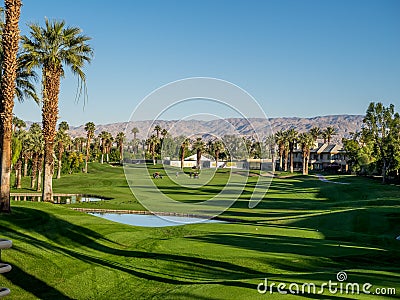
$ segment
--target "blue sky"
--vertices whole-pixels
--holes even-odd
[[[400,102],[400,1],[337,0],[333,1],[299,0],[255,1],[183,1],[93,1],[85,0],[53,1],[24,1],[21,18],[21,34],[28,34],[26,23],[31,22],[43,24],[45,17],[52,19],[64,19],[69,25],[81,27],[92,39],[91,44],[95,51],[93,62],[86,68],[89,100],[86,104],[75,102],[76,80],[69,72],[62,81],[59,118],[75,126],[90,121],[100,124],[127,121],[138,103],[148,94],[162,85],[184,78],[201,76],[218,78],[232,82],[249,92],[261,105],[268,117],[296,116],[305,117],[333,114],[364,114],[369,101],[381,101],[387,104],[394,103],[399,111]],[[30,101],[15,106],[15,113],[24,120],[40,121],[40,109]],[[193,113],[191,106],[186,106],[187,114]]]

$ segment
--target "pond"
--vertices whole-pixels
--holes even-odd
[[[147,227],[157,227],[176,226],[195,223],[225,223],[224,221],[209,219],[192,217],[174,216],[164,216],[162,217],[154,215],[137,214],[105,213],[99,213],[89,212],[89,214],[106,219],[112,221],[128,225]]]

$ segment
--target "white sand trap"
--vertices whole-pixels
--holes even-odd
[[[339,182],[331,181],[327,179],[322,175],[320,174],[316,174],[316,175],[320,181],[329,183],[340,184],[349,184],[351,183]]]

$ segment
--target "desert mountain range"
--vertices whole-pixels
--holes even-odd
[[[139,131],[136,138],[143,139],[147,137],[149,129],[154,129],[154,125],[159,125],[163,128],[167,129],[172,136],[185,135],[183,136],[201,135],[205,136],[210,135],[221,136],[229,134],[251,135],[254,129],[258,135],[265,136],[271,132],[293,128],[300,132],[305,132],[315,126],[319,126],[322,130],[330,125],[336,129],[338,134],[332,138],[332,142],[339,143],[343,137],[349,137],[350,133],[361,130],[363,117],[362,115],[330,115],[328,116],[319,116],[311,118],[287,117],[264,119],[255,118],[245,119],[235,118],[206,121],[196,120],[183,120],[178,121],[172,120],[161,120],[154,122],[150,120],[114,123],[105,125],[97,124],[95,134],[97,135],[102,131],[108,131],[114,136],[120,131],[125,132],[128,140],[133,138],[131,131],[133,127],[137,127]],[[69,132],[72,137],[87,136],[83,125],[76,127],[71,127]]]

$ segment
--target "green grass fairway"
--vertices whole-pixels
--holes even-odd
[[[301,284],[313,282],[318,286],[330,280],[336,282],[336,273],[344,270],[348,276],[346,283],[372,283],[371,293],[377,288],[397,288],[397,295],[386,298],[400,297],[400,242],[394,239],[400,235],[400,188],[364,178],[349,176],[328,176],[329,180],[351,183],[347,185],[320,182],[316,177],[296,175],[288,178],[274,178],[266,197],[255,209],[249,209],[248,204],[257,176],[246,178],[247,185],[240,198],[223,216],[240,222],[199,224],[159,228],[136,227],[120,224],[72,210],[66,205],[12,201],[12,215],[0,215],[0,238],[13,239],[13,248],[2,252],[2,259],[13,266],[12,272],[0,275],[0,285],[12,289],[10,299],[260,299],[324,298],[383,299],[373,295],[330,294],[327,288],[323,295],[305,294],[283,296],[276,291],[262,295],[257,292],[257,285],[267,277],[269,283]],[[122,209],[144,209],[132,195],[122,168],[90,163],[89,173],[68,175],[54,182],[54,192],[94,194],[114,198],[109,201],[73,205],[79,207]],[[156,182],[161,191],[180,201],[201,201],[218,192],[228,180],[229,172],[220,169],[204,187],[179,188],[166,176]],[[27,177],[23,182],[24,186],[30,185]],[[152,171],[164,171],[152,166]]]

